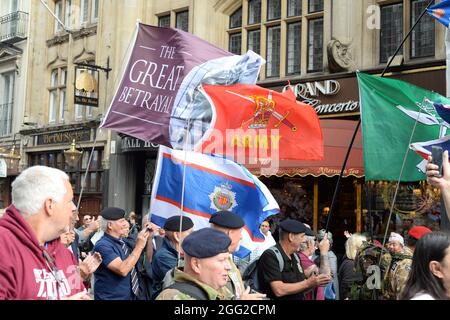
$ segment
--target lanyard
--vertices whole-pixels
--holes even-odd
[[[56,281],[57,291],[57,296],[59,296],[60,287],[62,282],[64,281],[59,268],[56,265],[54,260],[50,255],[47,250],[48,246],[47,242],[44,246],[43,253],[44,258],[47,266],[50,271],[50,272]]]

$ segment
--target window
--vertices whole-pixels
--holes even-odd
[[[248,24],[253,24],[260,23],[261,21],[261,0],[249,0],[248,5]]]
[[[168,15],[158,17],[158,26],[161,27],[170,27],[170,14]]]
[[[91,21],[97,21],[98,19],[98,12],[99,0],[94,0],[92,1],[91,10]]]
[[[308,72],[315,72],[322,71],[323,67],[323,18],[316,19],[312,19],[308,21]]]
[[[49,91],[50,96],[49,113],[49,118],[48,123],[53,124],[58,122],[60,123],[64,123],[64,119],[65,111],[67,108],[66,90],[67,76],[67,68],[60,68],[54,69],[51,73],[51,77]]]
[[[13,13],[18,11],[19,9],[19,0],[10,0],[10,9],[9,13]]]
[[[411,36],[411,58],[417,58],[421,57],[434,56],[435,52],[435,23],[434,19],[427,15],[426,15],[421,18],[421,20],[413,30]],[[426,7],[429,1],[425,0],[411,0],[411,26],[416,22],[420,15]]]
[[[267,0],[267,19],[268,21],[272,20],[276,20],[281,18],[281,0]]]
[[[54,12],[56,17],[63,23],[66,28],[71,28],[72,24],[72,8],[73,0],[60,0],[56,2],[55,3],[55,7]],[[53,19],[54,21],[54,32],[57,33],[63,32],[64,30],[63,26],[55,19]]]
[[[189,11],[184,11],[180,12],[177,12],[176,15],[176,28],[184,31],[188,32],[189,24]]]
[[[15,72],[8,72],[0,75],[0,87],[3,91],[2,95],[0,95],[0,136],[10,135],[12,131],[12,119],[14,96],[14,92]]]
[[[230,22],[229,29],[241,27],[242,25],[242,7],[241,7],[235,11],[230,17]]]
[[[387,5],[381,7],[381,19],[380,42],[380,63],[384,63],[388,61],[389,57],[394,54],[398,46],[401,42],[403,37],[403,3],[396,3],[398,4]]]
[[[306,76],[308,72],[323,72],[324,64],[324,23],[325,15],[323,11],[324,7],[324,1],[297,0],[241,0],[242,7],[230,12],[228,33],[229,37],[229,51],[236,54],[241,54],[241,43],[244,47],[242,51],[251,50],[259,54],[264,54],[266,64],[260,75],[258,80],[264,80],[268,78],[289,76],[294,75]],[[315,11],[310,14],[310,10]]]
[[[81,26],[88,25],[86,24],[92,23],[96,23],[98,20],[99,10],[98,5],[99,7],[99,0],[81,0],[80,7],[80,22]]]
[[[240,55],[241,53],[241,42],[242,38],[241,33],[233,33],[235,34],[231,34],[229,38],[229,52],[234,53],[232,54]]]
[[[309,4],[308,11],[310,13],[318,12],[319,11],[323,11],[324,5],[324,1],[322,0],[309,0]]]
[[[258,29],[256,30],[252,30],[248,32],[248,36],[247,37],[248,39],[247,50],[251,50],[259,54],[260,52],[260,30]]]
[[[296,74],[300,74],[300,57],[301,35],[301,24],[302,23],[298,22],[288,24],[287,29],[287,58],[286,56],[287,62],[287,74],[290,75]]]
[[[63,23],[64,23],[63,12],[63,0],[61,0],[55,3],[55,16]],[[55,19],[54,24],[55,22],[55,25],[54,32],[57,33],[62,31],[63,29],[62,25]]]
[[[279,76],[280,58],[280,26],[274,26],[276,27],[271,27],[267,29],[267,69],[266,73],[267,77],[274,77]]]
[[[288,0],[287,16],[289,17],[296,16],[300,16],[302,13],[302,0]]]

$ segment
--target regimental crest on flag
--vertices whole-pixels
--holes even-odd
[[[266,97],[258,95],[250,96],[246,96],[227,90],[228,93],[238,96],[251,102],[255,103],[255,109],[253,117],[243,122],[242,120],[241,129],[267,129],[271,115],[277,119],[277,122],[273,124],[273,128],[279,128],[281,124],[288,126],[292,132],[296,132],[298,128],[287,119],[292,110],[292,109],[285,111],[287,112],[283,115],[276,111],[276,102],[272,96],[272,91],[269,91],[268,96]]]
[[[236,193],[231,190],[232,186],[228,183],[224,183],[219,186],[215,186],[214,190],[209,196],[211,203],[211,208],[218,211],[223,211],[225,210],[230,211],[238,205],[236,201]]]

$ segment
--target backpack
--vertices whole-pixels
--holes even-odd
[[[265,293],[261,282],[258,276],[258,264],[260,257],[257,258],[247,266],[242,275],[242,278],[246,287],[248,286],[252,289],[256,291],[261,293]],[[279,271],[282,272],[284,268],[284,260],[281,253],[277,247],[275,246],[266,249],[272,251],[275,255],[277,259],[279,267]],[[294,256],[297,262],[300,266],[300,261],[298,256],[295,253]]]
[[[355,258],[355,271],[361,274],[363,279],[360,283],[354,283],[351,288],[351,293],[350,295],[352,300],[376,300],[382,296],[382,292],[384,288],[384,277],[389,267],[391,261],[391,257],[388,251],[384,248],[377,246],[370,242],[364,242],[357,254]],[[380,268],[377,267],[380,261],[380,255],[381,259]]]

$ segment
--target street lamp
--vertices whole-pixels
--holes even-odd
[[[77,164],[82,154],[82,152],[76,149],[76,144],[74,139],[69,149],[64,151],[65,161],[70,167],[75,167]]]

